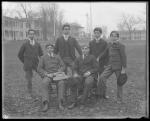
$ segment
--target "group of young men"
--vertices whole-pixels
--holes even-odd
[[[51,44],[46,44],[45,48],[46,52],[44,55],[39,43],[35,41],[34,37],[35,31],[31,30],[28,31],[29,37],[25,43],[21,47],[18,56],[21,61],[24,65],[25,74],[26,79],[28,82],[28,89],[30,94],[32,95],[32,85],[33,69],[41,76],[42,80],[41,88],[42,98],[42,111],[47,111],[49,107],[49,86],[53,79],[54,73],[59,72],[64,72],[70,78],[66,79],[58,80],[58,100],[60,109],[64,109],[65,95],[66,90],[70,87],[71,93],[71,104],[66,107],[69,109],[76,107],[79,103],[81,107],[84,107],[88,96],[91,89],[96,85],[96,96],[97,101],[108,98],[106,95],[106,81],[108,77],[115,73],[118,81],[120,73],[125,73],[127,60],[126,59],[125,46],[119,42],[119,33],[116,31],[112,31],[110,34],[110,42],[108,42],[101,37],[102,33],[102,29],[99,27],[94,28],[94,34],[95,38],[91,41],[90,41],[88,45],[84,45],[80,46],[76,39],[70,36],[70,30],[71,28],[69,24],[64,24],[62,28],[63,32],[63,35],[57,39],[55,45]],[[117,85],[117,98],[120,103],[122,101],[123,91],[123,85]],[[77,98],[80,92],[82,96],[78,104]],[[77,50],[79,55],[77,58],[75,50]]]

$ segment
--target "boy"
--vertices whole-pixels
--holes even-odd
[[[31,29],[29,29],[28,32],[28,38],[25,43],[24,42],[20,49],[18,55],[18,57],[20,60],[24,65],[23,70],[24,68],[25,73],[25,77],[27,81],[28,85],[27,83],[28,90],[30,95],[33,96],[32,93],[32,85],[33,71],[37,71],[37,67],[38,65],[39,59],[43,54],[43,52],[41,46],[38,42],[35,41],[35,30]]]
[[[75,60],[73,73],[73,77],[74,77],[72,81],[72,83],[70,80],[70,84],[72,87],[71,89],[73,93],[72,96],[74,97],[74,101],[69,107],[69,108],[73,108],[76,104],[77,96],[77,91],[78,85],[82,85],[82,84],[84,85],[83,92],[83,97],[81,99],[81,107],[84,107],[85,102],[88,96],[89,92],[96,80],[95,79],[97,76],[98,68],[98,64],[95,57],[94,56],[89,54],[89,48],[88,46],[84,46],[83,45],[82,50],[83,55],[79,57]],[[69,82],[68,83],[69,85]]]
[[[104,72],[100,75],[100,80],[98,84],[98,90],[101,87],[103,87],[102,92],[98,92],[101,93],[105,96],[106,94],[106,80],[114,73],[116,74],[117,80],[118,78],[119,77],[121,73],[125,73],[126,65],[127,61],[126,59],[125,46],[121,43],[119,41],[119,33],[116,31],[112,31],[110,34],[111,43],[109,43],[107,48],[108,48],[106,52],[107,52],[109,56],[108,61],[107,67],[106,65]],[[122,101],[123,89],[123,87],[118,85],[117,83],[117,99],[118,103]]]
[[[54,52],[55,54],[59,54],[63,61],[66,67],[65,70],[66,74],[70,74],[67,72],[70,71],[72,72],[72,68],[75,58],[76,60],[75,49],[76,49],[80,56],[81,54],[82,56],[82,52],[80,47],[76,39],[70,36],[70,30],[71,28],[69,24],[64,24],[62,28],[63,30],[63,35],[56,40]]]
[[[43,78],[42,83],[42,89],[41,87],[42,91],[42,102],[43,106],[42,111],[44,111],[44,112],[48,110],[49,102],[49,84],[51,83],[54,73],[59,72],[63,72],[65,68],[65,66],[63,62],[59,56],[54,54],[53,52],[54,50],[54,46],[52,44],[48,44],[44,47],[46,47],[46,51],[47,53],[43,56],[42,57],[40,60],[38,67],[38,71],[42,78]],[[63,98],[64,92],[64,81],[62,80],[61,79],[58,83],[58,96],[59,108],[61,109],[65,108],[62,105],[62,101],[64,101],[64,96]]]
[[[96,27],[94,30],[94,39],[89,43],[90,53],[91,54],[95,56],[99,64],[99,75],[102,75],[100,74],[104,71],[104,67],[107,63],[107,55],[108,54],[104,53],[107,47],[107,42],[101,37],[102,35],[102,29],[100,27]],[[98,89],[99,94],[98,92],[97,96],[96,94],[97,98],[107,98],[107,96],[104,96],[101,92],[104,90],[100,90],[104,88],[100,87]]]

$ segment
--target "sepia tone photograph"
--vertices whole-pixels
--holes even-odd
[[[5,119],[90,119],[119,119],[132,118],[136,119],[145,118],[149,118],[149,78],[148,74],[149,70],[148,65],[148,7],[149,7],[147,2],[41,2],[21,2],[2,2],[2,40],[1,38],[2,46],[2,118]]]

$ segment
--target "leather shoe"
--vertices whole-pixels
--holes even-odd
[[[109,96],[103,96],[103,99],[109,99]]]
[[[65,109],[63,105],[63,100],[61,100],[59,104],[59,108],[60,110],[64,110]]]
[[[49,107],[48,102],[49,101],[45,101],[44,103],[43,101],[42,112],[47,112]]]
[[[68,109],[72,109],[72,108],[76,107],[77,104],[76,103],[72,103],[72,104],[68,106]]]

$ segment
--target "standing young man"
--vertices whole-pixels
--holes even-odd
[[[56,40],[54,52],[55,54],[59,54],[63,61],[66,67],[65,71],[67,74],[68,69],[71,69],[72,70],[73,63],[76,57],[75,53],[75,49],[77,50],[80,55],[82,55],[82,52],[80,47],[76,39],[70,36],[70,25],[68,24],[64,24],[62,28],[63,30],[63,35]]]
[[[104,72],[100,75],[100,80],[102,81],[99,81],[104,83],[98,83],[98,88],[101,87],[103,87],[103,95],[106,95],[106,80],[114,73],[116,74],[117,80],[117,82],[121,73],[125,73],[127,60],[126,58],[125,47],[122,43],[119,42],[119,33],[116,31],[112,31],[110,35],[111,42],[109,43],[107,48],[108,48],[106,52],[107,52],[109,56],[108,61],[107,67],[106,65]],[[121,102],[122,101],[123,91],[123,86],[121,86],[117,84],[117,96],[118,102]]]
[[[32,85],[33,71],[36,71],[37,73],[37,68],[39,60],[39,56],[40,58],[43,54],[42,48],[41,47],[39,43],[35,41],[35,30],[31,29],[29,30],[28,31],[28,38],[25,43],[24,42],[20,49],[18,55],[18,57],[20,60],[24,65],[23,70],[24,68],[25,73],[25,77],[27,81],[28,84],[27,85],[28,90],[32,97]]]
[[[38,67],[38,71],[42,78],[43,78],[42,83],[42,89],[41,87],[42,93],[42,102],[43,106],[42,111],[47,111],[49,106],[49,88],[50,84],[52,81],[54,73],[59,72],[63,72],[65,68],[65,66],[63,62],[59,56],[54,54],[53,52],[54,50],[54,46],[51,44],[47,44],[46,47],[46,51],[47,53],[43,56],[42,57],[40,60]],[[65,108],[62,105],[62,101],[64,101],[64,96],[63,98],[64,92],[64,81],[62,80],[61,79],[58,83],[58,94],[59,108],[61,109]]]
[[[95,56],[99,64],[99,75],[101,75],[101,74],[104,70],[104,66],[106,65],[107,61],[107,55],[104,53],[107,47],[107,42],[101,37],[102,33],[102,29],[100,27],[96,27],[94,30],[94,36],[95,38],[89,43],[90,53],[91,54]],[[106,98],[106,95],[104,95],[101,93],[103,90],[103,88],[101,87],[98,88],[97,98]]]

